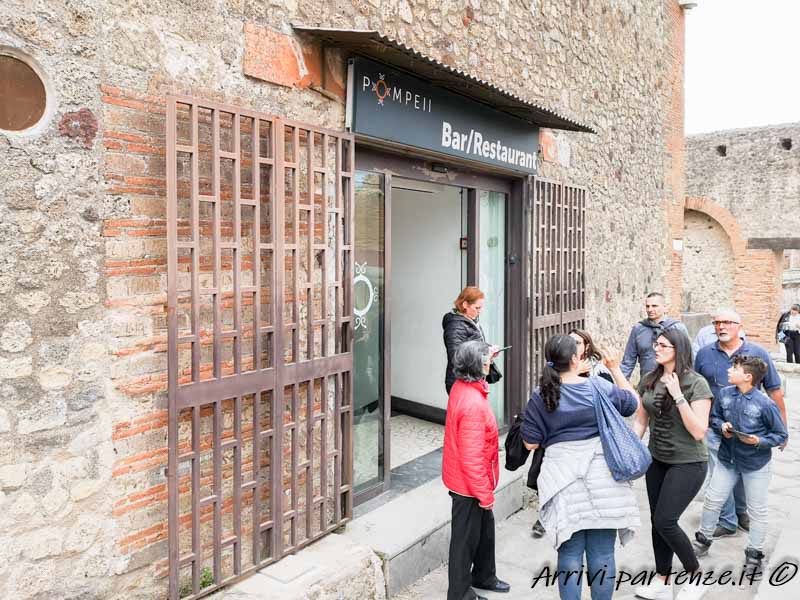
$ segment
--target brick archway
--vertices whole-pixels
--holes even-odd
[[[780,309],[782,266],[782,254],[771,250],[749,249],[736,218],[729,210],[708,197],[694,197],[690,196],[685,198],[684,211],[691,210],[707,215],[716,221],[728,235],[734,257],[733,294],[734,307],[742,317],[749,339],[771,350],[775,350],[774,328]]]

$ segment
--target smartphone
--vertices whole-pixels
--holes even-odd
[[[754,434],[750,434],[736,430],[732,429],[728,429],[729,432],[741,437],[741,436],[745,436],[749,437],[750,436]]]

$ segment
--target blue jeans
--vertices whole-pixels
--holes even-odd
[[[728,495],[721,509],[718,524],[719,525],[729,530],[736,530],[738,525],[738,520],[737,515],[745,513],[747,509],[745,490],[741,475],[733,488],[733,493]],[[708,464],[708,472],[706,486],[706,494],[714,472],[719,463],[718,454],[720,439],[716,433],[709,429],[706,437],[709,457]]]
[[[562,543],[558,549],[558,579],[560,600],[580,600],[584,576],[590,584],[592,600],[608,600],[612,598],[615,582],[615,562],[614,551],[616,536],[616,529],[589,529],[575,532],[570,539]],[[584,572],[584,553],[588,561],[587,572]]]
[[[747,499],[747,513],[750,518],[749,547],[758,550],[763,550],[768,528],[768,490],[771,473],[770,463],[755,471],[745,472],[736,471],[731,465],[725,463],[719,463],[716,468],[705,497],[703,511],[701,518],[700,531],[710,539],[716,526],[720,509],[738,481],[743,481]]]

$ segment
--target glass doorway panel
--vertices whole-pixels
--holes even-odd
[[[479,287],[486,294],[485,305],[480,318],[480,322],[485,334],[487,342],[501,347],[505,346],[505,257],[506,253],[505,226],[506,194],[499,192],[479,191]],[[498,423],[501,427],[506,423],[504,388],[506,374],[504,361],[506,353],[501,353],[494,361],[505,378],[490,387],[489,400]]]
[[[354,479],[356,491],[377,486],[383,481],[384,465],[384,355],[384,312],[383,307],[385,272],[385,175],[358,171],[355,180],[354,333]]]

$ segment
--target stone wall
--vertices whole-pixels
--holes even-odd
[[[683,239],[683,298],[681,310],[685,312],[713,314],[714,310],[720,307],[733,305],[733,282],[735,263],[729,236],[722,226],[708,215],[690,210],[685,212]]]
[[[686,174],[687,195],[691,198],[702,198],[722,209],[721,226],[730,233],[734,223],[746,245],[749,238],[798,238],[800,224],[800,123],[732,130],[689,136],[686,142],[687,163]],[[742,299],[738,306],[740,313],[752,313],[755,307],[747,306],[759,301],[758,315],[749,314],[747,326],[748,335],[761,331],[759,341],[770,347],[775,348],[774,324],[782,308],[795,297],[797,275],[790,270],[784,271],[782,288],[780,275],[782,251],[746,251],[742,256],[764,255],[766,268],[753,268],[746,262],[737,265],[735,274],[730,276],[726,285],[743,286],[751,292],[734,291]],[[684,278],[684,298],[703,295],[700,278]],[[698,238],[696,243],[709,245],[709,254],[718,239],[715,227],[705,240]],[[684,270],[690,261],[684,260]]]
[[[166,589],[166,421],[165,94],[182,92],[337,129],[344,127],[340,59],[323,65],[315,48],[292,34],[290,23],[378,29],[437,59],[593,125],[598,135],[544,131],[542,175],[588,187],[586,280],[588,327],[610,342],[622,344],[648,290],[666,289],[676,310],[673,280],[681,271],[671,239],[679,237],[667,215],[683,205],[682,118],[683,14],[675,0],[647,3],[625,0],[612,3],[479,1],[438,3],[366,0],[342,2],[219,0],[213,3],[109,0],[29,2],[10,0],[0,5],[0,44],[15,48],[38,60],[49,80],[56,113],[37,136],[0,135],[0,265],[0,301],[7,308],[0,320],[0,564],[9,565],[0,581],[0,596],[12,598],[162,598]]]
[[[800,123],[765,127],[739,129],[687,136],[686,141],[686,175],[687,195],[708,197],[729,210],[740,224],[744,237],[798,237],[800,228]]]

